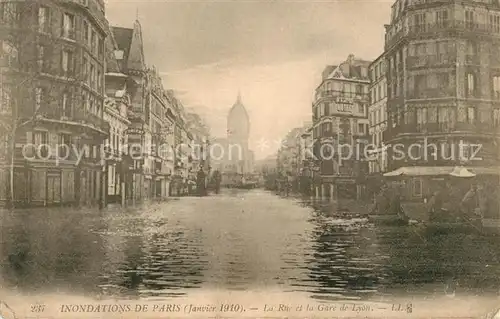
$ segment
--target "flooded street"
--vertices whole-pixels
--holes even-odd
[[[368,299],[377,300],[390,296],[444,294],[444,282],[450,278],[457,282],[457,293],[472,294],[497,293],[500,286],[500,239],[473,234],[430,235],[418,227],[382,227],[369,224],[365,218],[354,214],[335,216],[326,214],[313,203],[290,198],[282,198],[260,190],[248,191],[226,191],[222,194],[201,198],[194,197],[153,204],[140,210],[112,208],[99,212],[58,208],[47,210],[19,211],[1,215],[1,286],[22,291],[71,291],[82,295],[124,298],[155,298],[183,296],[209,289],[254,291],[265,290],[306,294],[311,298],[322,300]]]

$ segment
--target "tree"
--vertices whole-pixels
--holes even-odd
[[[76,87],[88,78],[87,69],[83,72],[77,67],[75,57],[69,53],[61,52],[61,59],[57,49],[61,44],[61,37],[74,38],[73,20],[56,29],[52,22],[47,8],[43,6],[44,1],[30,0],[0,0],[0,41],[2,46],[0,59],[2,63],[0,73],[0,102],[4,112],[0,118],[0,125],[6,148],[4,154],[9,163],[9,186],[10,192],[9,201],[11,206],[15,204],[14,179],[16,155],[16,139],[21,130],[31,123],[34,128],[38,120],[64,115],[72,115],[72,103],[78,99]],[[51,107],[57,102],[60,107]]]

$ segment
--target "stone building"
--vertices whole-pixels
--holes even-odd
[[[313,115],[313,130],[314,150],[318,168],[315,178],[316,188],[315,192],[320,196],[333,199],[339,196],[353,198],[359,197],[361,193],[360,186],[367,171],[367,163],[357,153],[363,154],[362,146],[368,142],[368,121],[369,87],[370,83],[368,72],[369,61],[357,59],[351,53],[345,61],[338,65],[327,66],[322,73],[322,81],[316,89],[312,107]],[[340,149],[339,145],[349,145],[353,151],[352,157],[348,153],[342,154],[343,158],[340,162],[339,151],[347,151],[347,147]]]
[[[126,196],[128,200],[136,201],[149,197],[151,186],[151,169],[149,165],[150,147],[151,143],[150,120],[150,95],[148,92],[150,85],[148,82],[147,69],[144,56],[141,25],[139,21],[134,21],[133,28],[113,27],[111,29],[114,38],[116,42],[116,48],[114,54],[119,66],[121,72],[127,75],[127,91],[130,98],[130,105],[128,109],[128,118],[130,122],[129,126],[126,132],[129,147],[127,151],[127,158],[130,163],[127,163],[127,170],[124,177],[126,181]],[[129,145],[138,145],[132,149]]]
[[[498,1],[398,1],[393,4],[390,23],[386,26],[385,47],[387,87],[388,127],[384,134],[384,142],[394,145],[400,143],[405,145],[405,157],[397,156],[393,149],[389,149],[389,170],[403,169],[408,170],[431,171],[435,174],[450,170],[456,165],[470,166],[475,173],[483,177],[498,173],[498,142],[500,123],[500,6]],[[432,192],[432,180],[417,176],[407,184],[409,197],[422,198]],[[482,160],[475,160],[470,156],[477,152],[474,157]],[[464,145],[461,152],[458,144]]]
[[[369,174],[379,174],[385,172],[387,169],[387,148],[383,143],[383,133],[387,127],[387,84],[385,75],[386,71],[386,64],[384,56],[382,55],[369,65],[369,73],[371,81],[370,88],[370,104],[368,110],[370,142],[372,145],[372,151],[369,155]]]
[[[104,119],[110,124],[109,135],[105,142],[104,154],[106,161],[106,169],[107,179],[106,183],[107,195],[107,203],[112,202],[121,202],[121,194],[125,191],[123,183],[125,183],[124,168],[125,164],[123,155],[127,152],[126,145],[128,144],[127,133],[130,122],[128,119],[128,110],[131,105],[130,90],[131,92],[131,83],[128,76],[122,72],[121,66],[118,61],[121,55],[113,34],[110,29],[106,41],[106,59],[105,90],[106,98],[105,100]]]
[[[103,201],[104,195],[103,165],[99,150],[109,131],[109,124],[103,119],[104,109],[105,40],[108,24],[105,15],[104,1],[100,0],[54,2],[50,1],[1,1],[0,39],[2,50],[1,86],[2,114],[2,134],[5,138],[0,167],[0,202],[9,202],[13,193],[15,205],[38,206],[69,204],[97,204]],[[13,155],[13,190],[10,181],[12,151]],[[79,160],[79,154],[84,156]]]

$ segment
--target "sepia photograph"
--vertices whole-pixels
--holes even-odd
[[[321,319],[340,318],[500,318],[500,0],[0,0],[0,319],[99,318]]]

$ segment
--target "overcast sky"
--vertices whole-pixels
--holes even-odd
[[[351,53],[363,59],[375,59],[383,50],[384,24],[388,23],[392,0],[294,1],[228,1],[143,0],[139,1],[117,0],[106,0],[107,19],[113,26],[132,27],[137,14],[142,26],[145,49],[146,63],[157,67],[163,76],[165,87],[175,89],[185,106],[194,107],[206,119],[214,136],[224,136],[226,132],[226,114],[235,101],[239,89],[251,119],[251,143],[258,159],[275,152],[273,142],[285,136],[289,130],[311,119],[311,105],[314,88],[319,84],[321,72],[325,65],[340,63]],[[269,150],[260,148],[262,138],[271,141]]]

